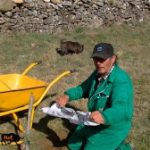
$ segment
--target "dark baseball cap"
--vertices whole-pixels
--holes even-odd
[[[100,43],[96,45],[95,45],[91,58],[99,58],[106,59],[114,55],[114,50],[112,45],[108,43]]]

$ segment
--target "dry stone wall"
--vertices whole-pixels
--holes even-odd
[[[19,31],[24,32],[49,32],[51,33],[59,31],[65,28],[71,29],[77,26],[89,27],[93,28],[98,27],[102,25],[106,25],[119,24],[126,23],[130,25],[134,25],[139,22],[148,21],[150,20],[150,0],[0,0],[0,32],[15,32]]]

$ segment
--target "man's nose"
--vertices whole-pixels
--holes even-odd
[[[103,63],[100,61],[96,61],[96,63],[97,65],[101,65]]]

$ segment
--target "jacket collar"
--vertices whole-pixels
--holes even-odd
[[[107,75],[103,76],[105,77],[100,77],[101,79],[106,80],[108,79],[109,82],[113,82],[114,78],[114,75],[116,71],[115,72],[117,65],[118,64],[114,64],[111,68]],[[96,76],[98,77],[98,72]]]
[[[108,77],[108,82],[113,82],[115,78],[116,72],[118,69],[118,64],[115,64],[112,71],[110,73]]]

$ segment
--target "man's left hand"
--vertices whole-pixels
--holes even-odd
[[[102,115],[99,111],[93,111],[95,112],[91,112],[90,119],[96,123],[99,124],[104,124],[104,119]]]

